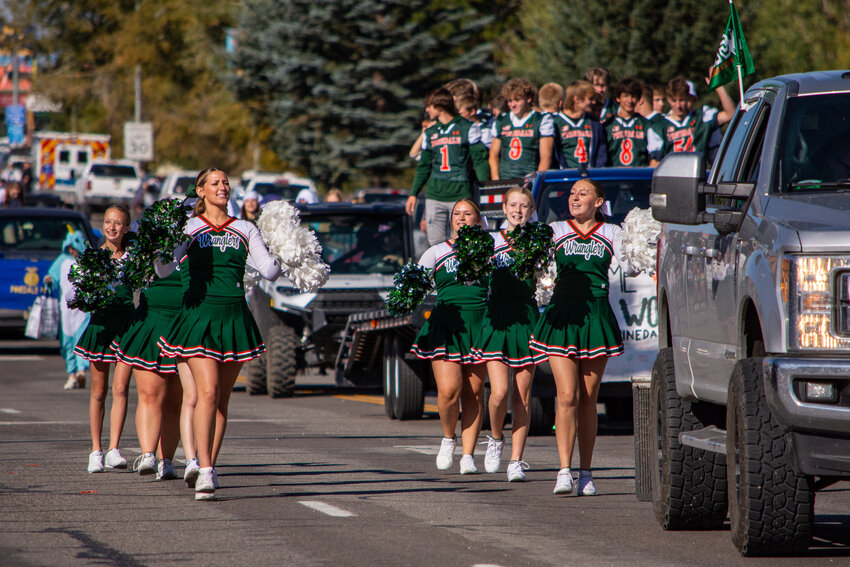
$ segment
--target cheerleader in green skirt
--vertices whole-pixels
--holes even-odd
[[[621,255],[622,229],[617,225],[605,223],[599,210],[604,203],[604,187],[591,179],[581,179],[573,185],[569,198],[569,209],[573,219],[553,223],[557,272],[552,298],[535,328],[530,341],[530,349],[548,356],[557,389],[556,436],[561,468],[557,476],[554,494],[572,493],[573,479],[570,468],[575,441],[578,436],[580,459],[578,494],[588,496],[597,494],[590,469],[597,430],[597,396],[608,357],[623,354],[623,345],[617,321],[608,301],[608,269],[613,260],[619,261],[626,276],[637,274]]]
[[[161,334],[158,343],[164,356],[187,360],[196,386],[198,397],[193,420],[196,447],[200,468],[195,485],[195,499],[207,500],[215,498],[216,478],[213,467],[224,436],[229,398],[243,363],[265,353],[265,345],[245,300],[243,281],[246,264],[249,260],[262,277],[273,281],[280,273],[280,267],[268,252],[257,227],[248,221],[236,219],[228,215],[228,204],[231,192],[228,178],[222,170],[210,167],[200,172],[196,180],[197,200],[193,216],[187,223],[184,231],[189,241],[175,251],[185,288],[181,309],[170,328]],[[166,266],[157,265],[157,274],[164,278],[176,266],[176,262]]]
[[[132,368],[138,393],[138,403],[136,411],[136,428],[142,454],[136,461],[133,469],[141,475],[156,474],[158,480],[167,480],[177,478],[172,462],[180,437],[180,409],[183,392],[176,359],[164,357],[157,343],[163,328],[170,327],[180,310],[182,304],[183,290],[179,271],[175,270],[172,274],[164,278],[157,278],[141,294],[140,303],[124,332],[113,340],[111,347],[118,360],[118,368],[125,365]],[[187,461],[191,462],[194,455],[190,429],[184,444]],[[181,371],[185,374],[189,372],[186,363],[181,363]],[[156,455],[158,445],[160,456],[159,464]]]
[[[533,198],[529,190],[516,186],[505,194],[502,207],[506,218],[501,230],[494,235],[495,245],[492,260],[495,268],[491,277],[489,294],[483,320],[473,345],[475,360],[485,361],[490,385],[489,411],[492,435],[489,439],[485,457],[485,470],[490,473],[498,472],[504,442],[502,433],[506,414],[511,368],[514,376],[511,459],[507,468],[508,482],[526,480],[524,471],[528,466],[522,459],[530,418],[530,394],[535,365],[544,360],[547,356],[529,349],[529,338],[540,314],[534,296],[536,284],[534,279],[520,281],[509,271],[513,260],[513,251],[508,233],[529,221],[534,210]]]
[[[437,293],[437,300],[430,316],[418,334],[411,349],[417,357],[431,361],[438,393],[437,403],[444,434],[436,460],[437,468],[444,471],[451,467],[456,446],[455,428],[461,413],[461,422],[463,455],[460,464],[460,474],[478,473],[473,456],[481,426],[481,399],[484,383],[483,364],[476,362],[472,355],[472,335],[478,332],[485,309],[486,288],[478,284],[465,285],[456,281],[457,261],[454,251],[454,238],[459,227],[481,223],[479,208],[471,199],[463,199],[454,204],[451,213],[452,238],[428,249],[419,261],[420,265],[433,270]]]
[[[76,354],[91,361],[91,383],[89,411],[92,450],[89,456],[88,473],[103,472],[104,468],[127,468],[127,463],[118,449],[127,410],[127,395],[131,369],[123,365],[116,367],[113,378],[112,405],[110,413],[110,434],[109,449],[105,456],[102,451],[101,439],[110,365],[117,360],[110,346],[114,338],[121,333],[134,312],[133,291],[125,286],[118,286],[111,301],[104,307],[92,314],[88,325],[74,349]],[[130,229],[130,213],[124,205],[112,205],[105,211],[103,229],[105,240],[102,248],[110,250],[114,261],[118,261],[123,257],[127,243],[127,234]]]

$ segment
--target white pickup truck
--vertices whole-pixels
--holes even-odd
[[[76,202],[81,204],[86,212],[90,212],[94,208],[103,208],[113,204],[120,203],[129,205],[139,188],[142,177],[141,173],[135,162],[126,160],[94,160],[84,170],[76,185]]]

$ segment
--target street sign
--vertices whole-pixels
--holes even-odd
[[[153,134],[152,123],[148,122],[125,122],[124,127],[124,155],[125,159],[140,161],[151,161],[154,159],[153,146]]]
[[[11,105],[6,107],[5,113],[7,128],[7,135],[11,146],[19,145],[24,143],[26,113],[24,105]]]

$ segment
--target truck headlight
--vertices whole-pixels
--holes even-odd
[[[787,255],[782,262],[780,289],[789,321],[789,350],[834,350],[850,348],[850,281],[850,256],[831,256]]]

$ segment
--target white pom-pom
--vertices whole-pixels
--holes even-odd
[[[538,306],[543,306],[548,304],[551,299],[554,287],[554,283],[557,275],[557,265],[554,259],[552,259],[547,266],[545,271],[538,277],[536,287],[535,296]]]
[[[258,221],[260,232],[270,252],[278,261],[285,276],[295,284],[301,292],[311,292],[326,283],[330,269],[321,256],[321,247],[314,233],[300,224],[298,210],[286,201],[274,201],[265,206]]]
[[[627,260],[634,268],[652,274],[656,268],[656,261],[657,243],[661,230],[661,223],[653,219],[651,211],[647,209],[634,208],[627,215],[622,223],[623,235],[623,252]]]
[[[261,278],[261,276],[259,272],[250,266],[246,266],[243,278],[243,289],[246,293],[252,289]]]

